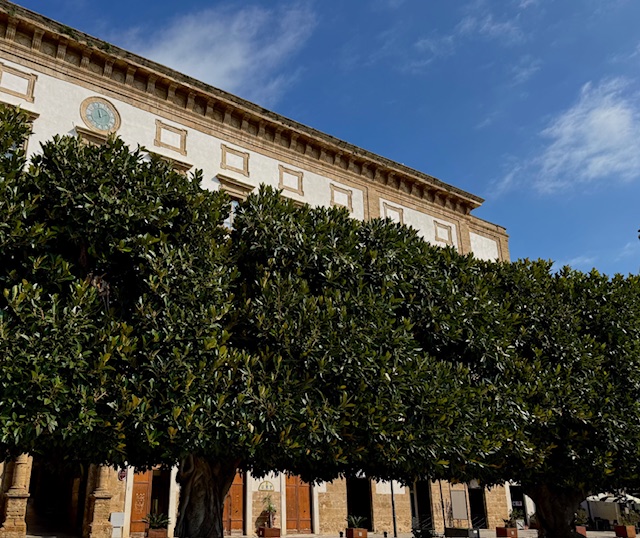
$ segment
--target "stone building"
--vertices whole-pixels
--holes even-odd
[[[26,151],[37,152],[41,143],[60,133],[77,136],[90,143],[99,144],[114,132],[130,145],[140,144],[169,161],[177,170],[203,169],[205,188],[227,190],[233,199],[241,199],[262,183],[270,184],[295,201],[316,205],[346,207],[356,219],[384,217],[412,226],[427,240],[436,245],[452,245],[463,253],[471,252],[483,259],[509,260],[506,229],[471,215],[483,200],[435,178],[278,115],[239,98],[7,2],[0,0],[0,102],[21,107],[32,118],[33,130]],[[370,530],[393,532],[393,504],[398,532],[410,532],[413,519],[431,522],[441,531],[444,525],[493,527],[502,523],[512,504],[509,485],[486,490],[474,485],[422,482],[406,487],[396,483],[376,483],[361,477],[312,486],[294,476],[278,475],[256,478],[247,473],[238,475],[227,500],[224,525],[229,533],[252,535],[264,516],[264,502],[268,495],[277,507],[276,523],[285,534],[336,534],[344,528],[347,513],[363,515]],[[86,537],[145,536],[144,516],[158,511],[170,515],[170,533],[175,524],[178,493],[174,470],[158,469],[139,474],[133,469],[94,468],[58,471],[26,455],[0,465],[0,538],[18,538],[27,534],[60,533]]]

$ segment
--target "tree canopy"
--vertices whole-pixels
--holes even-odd
[[[29,130],[20,111],[0,107],[0,449],[4,458],[27,452],[53,458],[144,467],[181,462],[180,536],[222,536],[222,502],[237,470],[294,472],[311,481],[361,472],[378,479],[446,478],[463,481],[479,478],[486,485],[517,479],[538,505],[543,535],[568,536],[576,504],[596,490],[630,487],[638,483],[640,412],[635,398],[639,383],[639,277],[613,277],[564,269],[555,273],[548,262],[491,263],[429,245],[409,228],[381,220],[358,222],[341,209],[298,207],[265,187],[239,206],[232,232],[222,226],[230,207],[225,193],[202,190],[200,171],[186,177],[140,147],[132,151],[117,138],[95,147],[70,137],[54,138],[26,166],[22,144]]]

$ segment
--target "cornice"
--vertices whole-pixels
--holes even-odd
[[[398,191],[443,207],[465,216],[483,203],[483,199],[446,183],[434,177],[383,157],[270,111],[250,102],[81,32],[73,29],[5,0],[0,0],[0,40],[46,63],[54,61],[60,68],[74,69],[121,86],[124,91],[146,94],[146,98],[157,101],[201,121],[213,122],[225,130],[233,129],[238,137],[253,137],[352,173],[371,184]]]

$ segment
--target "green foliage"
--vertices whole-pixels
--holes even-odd
[[[150,529],[166,529],[170,522],[170,520],[167,514],[161,513],[150,513],[142,520],[147,523]]]
[[[450,461],[466,461],[464,456],[476,442],[469,416],[480,391],[472,386],[467,367],[460,361],[438,360],[423,350],[424,330],[411,320],[418,296],[424,297],[432,285],[428,276],[442,276],[432,263],[445,264],[447,259],[469,262],[451,251],[428,246],[412,230],[377,220],[365,223],[353,220],[344,210],[295,206],[267,188],[262,190],[239,207],[232,236],[233,254],[240,272],[235,295],[243,298],[232,343],[259,357],[267,368],[271,387],[280,391],[278,413],[272,412],[274,426],[283,433],[278,450],[291,455],[288,468],[309,479],[330,478],[336,474],[363,471],[369,477],[410,479],[418,474],[450,474]]]
[[[622,514],[619,523],[620,525],[631,526],[637,526],[640,521],[640,514],[636,511],[632,509],[629,509]]]
[[[366,518],[362,516],[354,515],[349,515],[346,517],[347,527],[350,528],[362,528],[366,520]]]
[[[223,320],[232,305],[229,287],[235,272],[226,262],[228,252],[226,232],[220,225],[229,208],[225,196],[200,189],[200,172],[187,179],[156,158],[149,160],[140,149],[131,151],[117,138],[102,146],[86,146],[69,137],[47,142],[26,171],[20,150],[2,162],[0,202],[3,217],[0,232],[3,260],[0,277],[2,319],[0,323],[2,404],[0,408],[0,442],[6,452],[24,451],[101,462],[148,464],[174,461],[193,450],[207,450],[216,422],[232,420],[239,411],[227,412],[235,394],[247,390],[242,375],[233,378],[232,372],[247,366],[252,360],[225,347],[228,336]],[[5,110],[1,129],[13,134],[2,139],[12,148],[29,131]]]

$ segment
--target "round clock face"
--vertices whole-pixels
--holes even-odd
[[[96,97],[85,99],[81,105],[81,114],[83,121],[91,128],[103,132],[114,132],[120,127],[120,118],[118,113],[114,106],[108,101],[104,99]]]

